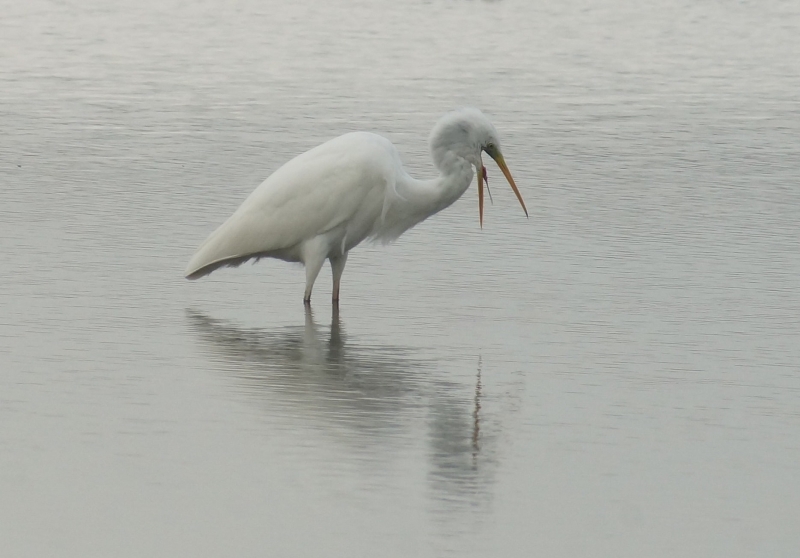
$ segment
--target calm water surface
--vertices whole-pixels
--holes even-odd
[[[7,556],[549,556],[666,557],[797,556],[800,551],[800,103],[800,9],[796,2],[454,1],[139,2],[134,5],[34,0],[3,4],[0,34],[0,538]],[[294,155],[347,130],[383,132],[398,145],[413,175],[432,175],[425,137],[441,113],[467,103],[490,114],[501,134],[505,155],[532,211],[527,221],[496,168],[489,168],[494,197],[481,232],[474,187],[450,209],[386,247],[362,246],[350,256],[339,314],[331,311],[329,271],[322,270],[312,314],[303,311],[303,268],[273,261],[219,272],[196,284],[181,279],[184,266],[198,244],[261,180]]]

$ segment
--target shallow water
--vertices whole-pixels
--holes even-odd
[[[6,5],[0,24],[0,238],[4,262],[0,277],[0,541],[9,556],[448,556],[795,556],[800,548],[800,250],[800,71],[800,11],[793,2],[744,3],[434,2],[142,2],[136,7],[34,0]],[[185,282],[181,272],[196,246],[259,182],[292,156],[346,130],[373,129],[395,141],[416,177],[433,173],[424,138],[440,114],[467,103],[490,114],[532,215],[527,221],[497,169],[489,167],[494,202],[480,231],[474,186],[454,206],[387,246],[361,246],[350,255],[338,314],[331,310],[328,269],[319,276],[312,314],[302,306],[303,268],[273,261],[215,273],[203,282]]]

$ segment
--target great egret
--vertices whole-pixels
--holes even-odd
[[[305,264],[306,278],[304,302],[309,303],[314,283],[325,260],[330,260],[333,277],[333,301],[338,303],[341,278],[349,251],[364,240],[370,238],[387,242],[455,202],[468,189],[473,177],[473,168],[477,170],[480,224],[483,220],[483,186],[486,173],[481,156],[483,150],[496,161],[528,216],[525,204],[504,160],[495,128],[482,112],[472,107],[447,113],[434,126],[429,139],[433,160],[441,176],[430,180],[416,180],[405,171],[398,152],[389,140],[374,133],[354,132],[337,137],[290,160],[271,175],[245,200],[235,213],[207,238],[191,259],[185,272],[187,279],[197,279],[223,266],[238,266],[247,260],[271,257]]]

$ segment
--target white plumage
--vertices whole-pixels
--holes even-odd
[[[376,134],[363,132],[349,133],[333,139],[294,158],[272,174],[245,200],[235,213],[206,239],[191,259],[186,270],[186,278],[197,279],[223,266],[236,266],[253,258],[272,257],[305,264],[306,270],[306,286],[304,301],[309,302],[314,282],[325,260],[331,261],[334,280],[333,300],[338,302],[340,281],[349,250],[368,238],[391,241],[410,228],[453,203],[466,191],[473,178],[473,168],[478,170],[481,224],[483,211],[483,177],[485,172],[480,154],[483,150],[495,159],[511,185],[524,209],[525,205],[503,160],[495,128],[478,109],[462,109],[445,115],[435,126],[430,137],[432,156],[441,176],[431,180],[416,180],[405,172],[398,152],[389,140]]]

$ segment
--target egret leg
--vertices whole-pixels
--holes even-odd
[[[344,270],[348,255],[346,251],[343,255],[329,258],[331,265],[333,277],[333,282],[332,301],[337,304],[339,300],[340,284],[341,278]]]

